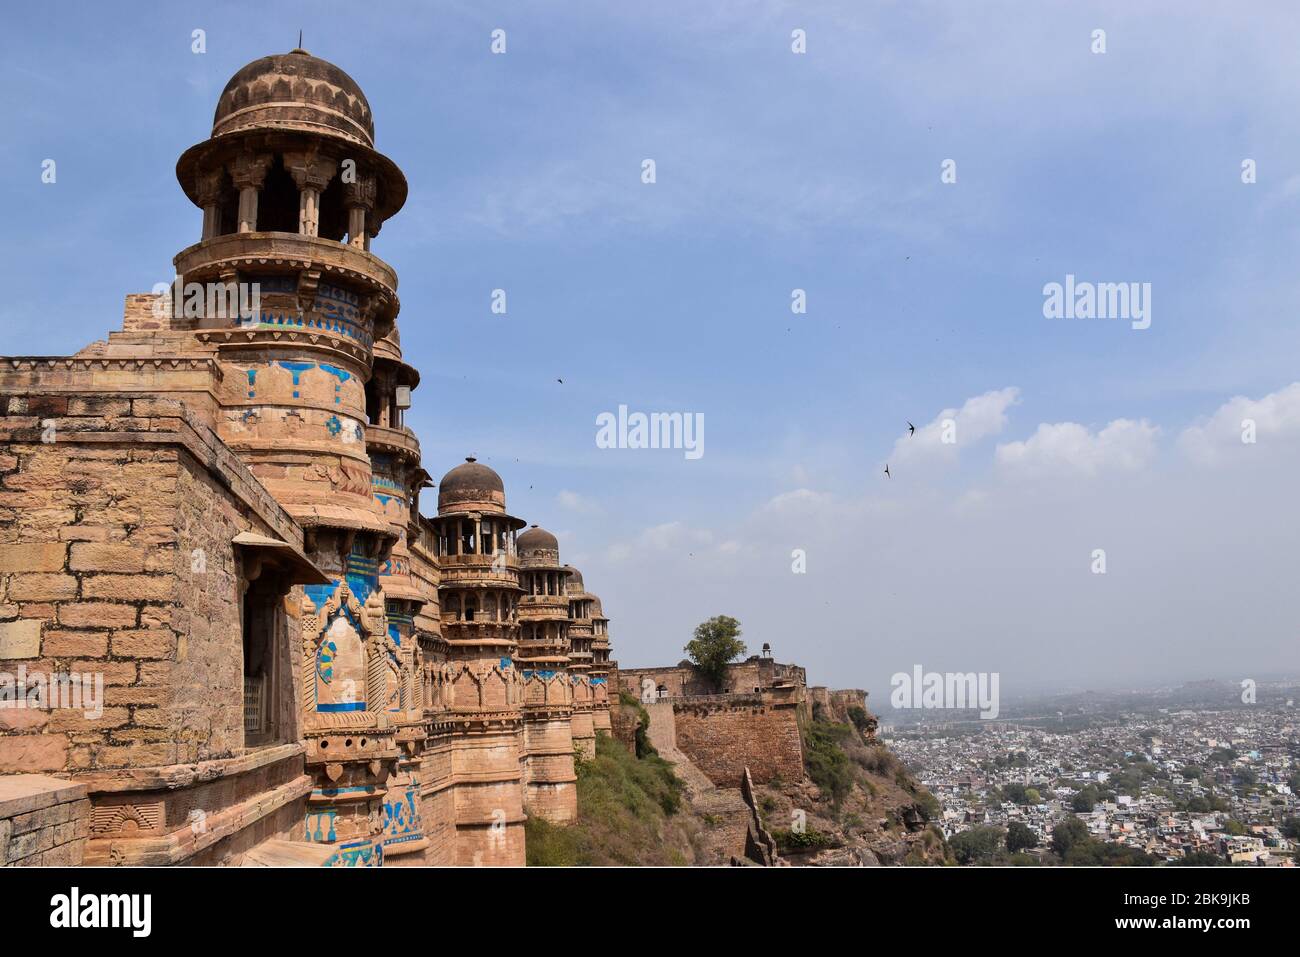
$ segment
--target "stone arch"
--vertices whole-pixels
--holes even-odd
[[[467,665],[463,665],[457,673],[452,677],[451,684],[452,699],[449,703],[455,707],[482,707],[482,699],[481,682],[479,678]]]
[[[392,643],[384,626],[382,597],[376,591],[363,606],[352,593],[345,578],[318,609],[309,597],[304,596],[302,621],[303,649],[302,675],[303,709],[305,713],[376,710],[382,699],[382,685],[377,685],[378,670],[376,665]]]

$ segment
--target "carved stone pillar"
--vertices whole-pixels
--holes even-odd
[[[358,176],[354,182],[344,183],[344,196],[349,215],[348,224],[348,243],[355,247],[368,249],[367,219],[374,206],[376,197],[376,181],[374,176]]]
[[[299,235],[317,236],[319,232],[319,197],[337,171],[337,162],[310,152],[285,154],[285,164],[300,192]]]
[[[219,168],[202,174],[198,177],[196,193],[198,202],[203,210],[202,240],[210,239],[220,234],[221,227],[220,218],[220,205],[223,170]]]
[[[241,153],[236,159],[229,170],[234,186],[239,190],[238,229],[240,233],[257,231],[258,195],[272,162],[272,156],[268,154]]]

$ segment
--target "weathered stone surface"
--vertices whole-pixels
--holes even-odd
[[[61,573],[48,573],[44,574],[22,574],[14,576],[9,582],[8,595],[10,600],[52,601],[76,598],[78,589],[78,582],[75,577]]]
[[[34,658],[39,656],[42,625],[40,620],[22,619],[21,620],[0,622],[0,660]]]
[[[68,545],[60,543],[31,543],[29,544],[15,544],[0,546],[0,574],[15,573],[52,572],[62,570],[67,559]],[[14,499],[15,504],[25,504],[23,495]],[[10,487],[6,481],[6,487]]]
[[[68,746],[65,738],[60,735],[32,734],[0,736],[0,774],[53,771],[62,770],[65,766]]]
[[[58,612],[58,621],[60,625],[71,628],[116,627],[135,626],[138,618],[138,609],[133,605],[104,602],[79,602],[60,605]]]
[[[70,781],[31,773],[0,777],[0,866],[75,866],[81,864],[89,812],[85,786]]]
[[[146,550],[138,546],[93,542],[79,542],[72,545],[69,566],[73,571],[94,571],[128,573],[134,573],[143,571]]]

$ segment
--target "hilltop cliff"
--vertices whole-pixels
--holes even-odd
[[[874,721],[832,720],[847,715],[815,707],[811,720],[801,722],[807,776],[795,782],[771,781],[754,789],[762,823],[773,834],[783,861],[796,866],[834,866],[931,865],[950,863],[950,855],[940,832],[929,821],[939,808],[936,801],[906,770],[898,759],[874,738]]]
[[[774,863],[801,866],[929,865],[947,863],[950,856],[940,832],[929,823],[938,803],[875,738],[876,720],[865,707],[865,691],[803,687],[801,679],[790,684],[756,682],[748,677],[725,694],[672,694],[642,703],[626,690],[614,711],[614,733],[629,753],[667,768],[680,783],[681,808],[659,833],[679,836],[677,861],[697,865]],[[655,669],[655,679],[681,679],[680,669]],[[776,666],[789,675],[794,666]]]

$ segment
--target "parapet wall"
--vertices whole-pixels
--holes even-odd
[[[0,710],[0,772],[86,773],[113,768],[149,767],[235,756],[244,745],[240,621],[233,538],[242,529],[277,535],[300,548],[302,533],[220,441],[177,402],[146,397],[0,396],[0,672],[42,677],[68,676],[87,683],[95,698],[69,707]],[[286,740],[297,739],[292,660],[277,671],[284,679]]]
[[[0,382],[0,689],[8,699],[0,709],[0,800],[15,781],[38,778],[79,794],[41,807],[9,828],[8,842],[41,847],[39,864],[219,863],[267,838],[299,834],[310,780],[303,773],[295,661],[288,654],[299,643],[297,591],[290,595],[269,688],[279,688],[270,716],[282,745],[247,748],[244,718],[240,584],[244,576],[233,539],[245,531],[299,555],[304,533],[212,431],[180,402],[135,394],[6,394]],[[38,818],[41,837],[25,837]],[[24,772],[66,775],[71,782]],[[18,701],[17,687],[34,689]]]
[[[35,774],[0,776],[0,866],[81,866],[88,835],[90,808],[85,787],[69,781]]]
[[[617,686],[644,701],[653,697],[673,697],[707,695],[718,693],[729,694],[754,693],[780,686],[803,688],[806,684],[805,669],[796,665],[779,663],[771,658],[754,656],[744,661],[728,664],[721,688],[711,686],[688,661],[669,667],[619,669],[617,673]]]

